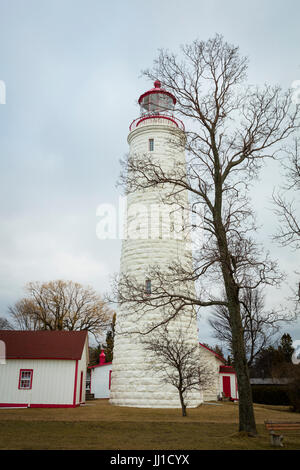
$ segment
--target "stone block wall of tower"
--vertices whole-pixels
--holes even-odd
[[[120,273],[134,276],[136,280],[142,284],[146,281],[149,267],[155,265],[163,269],[173,262],[177,262],[189,270],[192,266],[192,257],[189,237],[182,234],[182,219],[173,217],[175,205],[170,205],[171,201],[179,206],[187,207],[188,197],[186,190],[181,192],[178,199],[169,195],[173,188],[169,183],[162,186],[129,192],[127,199],[127,230],[128,238],[123,239],[120,266]],[[149,326],[160,322],[170,309],[169,305],[164,311],[160,308],[136,311],[123,304],[117,312],[116,332],[114,348],[110,402],[117,405],[144,407],[180,407],[178,392],[174,386],[163,383],[158,373],[154,371],[153,364],[157,360],[156,369],[159,369],[159,359],[145,351],[141,336],[135,332],[146,331]],[[182,144],[183,134],[174,123],[161,119],[148,119],[129,134],[130,156],[140,159],[151,155],[152,161],[156,161],[164,172],[184,171],[186,165],[184,148]],[[183,333],[188,344],[198,344],[197,324],[194,309],[188,308],[169,324],[169,332],[175,336],[180,329]],[[188,402],[191,407],[198,406],[202,401],[201,389],[190,392]],[[178,291],[195,293],[193,282],[174,286]],[[154,149],[149,152],[149,138],[154,140]],[[158,206],[163,213],[162,217],[157,217]]]

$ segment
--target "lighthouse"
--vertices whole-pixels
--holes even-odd
[[[144,290],[145,299],[149,301],[154,294],[157,280],[151,277],[151,267],[156,266],[163,273],[173,261],[191,273],[193,264],[190,241],[183,233],[184,224],[183,211],[188,205],[188,195],[185,189],[173,194],[171,184],[167,183],[162,185],[152,185],[144,189],[128,187],[126,221],[120,261],[120,276],[132,276]],[[180,408],[180,401],[177,389],[169,383],[165,383],[160,376],[159,370],[163,365],[159,356],[154,353],[150,354],[146,351],[143,341],[144,337],[142,333],[149,331],[155,324],[159,325],[165,318],[173,316],[172,305],[159,305],[151,309],[133,308],[132,302],[123,302],[117,310],[111,380],[110,401],[112,405],[157,408]],[[175,116],[174,109],[176,102],[175,96],[161,86],[160,80],[155,80],[153,88],[139,96],[140,116],[131,123],[128,136],[129,156],[142,162],[154,162],[166,173],[179,171],[182,175],[186,166],[184,124]],[[189,345],[198,345],[197,318],[192,306],[188,306],[180,311],[168,324],[168,333],[175,338],[179,330]],[[188,392],[188,407],[195,407],[202,403],[202,392],[200,388]],[[183,293],[188,289],[189,293],[194,291],[194,285],[190,281],[179,286]]]

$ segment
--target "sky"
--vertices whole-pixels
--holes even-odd
[[[121,190],[116,184],[120,171],[120,160],[128,150],[127,138],[129,123],[140,115],[136,99],[152,86],[141,74],[141,70],[152,66],[160,48],[178,51],[180,46],[198,39],[206,40],[218,33],[223,35],[225,40],[240,47],[240,54],[249,58],[248,84],[279,84],[286,89],[300,77],[299,29],[300,3],[296,0],[254,0],[250,1],[224,0],[166,0],[141,2],[136,0],[50,0],[0,0],[0,84],[5,85],[5,102],[0,104],[0,315],[6,317],[8,308],[23,296],[25,284],[31,281],[47,281],[55,279],[68,279],[92,286],[101,296],[109,290],[112,276],[119,271],[121,240],[99,240],[96,231],[98,221],[97,208],[102,204],[118,205]],[[253,201],[261,228],[259,238],[270,248],[288,277],[283,286],[268,293],[267,303],[275,306],[284,303],[297,279],[296,273],[300,255],[289,248],[279,248],[270,242],[275,226],[270,200],[274,187],[280,185],[282,177],[279,166],[272,162],[265,166],[253,192]],[[201,341],[213,345],[215,341],[208,326],[206,311],[200,319],[199,334]],[[288,331],[294,340],[300,340],[300,321],[283,327],[283,332]]]

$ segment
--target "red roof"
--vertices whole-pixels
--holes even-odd
[[[5,343],[6,351],[6,359],[61,359],[76,360],[81,358],[84,346],[87,336],[87,331],[27,331],[5,330],[0,330],[0,340]]]

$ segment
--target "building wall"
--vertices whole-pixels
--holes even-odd
[[[95,398],[109,398],[110,393],[109,384],[109,380],[110,372],[112,369],[112,364],[103,365],[98,367],[90,368],[91,372],[91,393],[93,393]]]
[[[33,360],[27,359],[7,359],[6,364],[0,366],[0,404],[23,404],[28,407],[32,404],[57,405],[73,405],[74,391],[74,382],[76,361],[68,360],[47,360],[37,359]],[[31,390],[18,390],[19,383],[20,369],[33,369],[32,386]]]
[[[85,392],[86,372],[88,361],[88,345],[87,340],[80,360],[40,359],[7,359],[5,365],[0,365],[0,406],[8,405],[41,406],[75,406],[80,404],[80,393],[81,373],[82,371],[82,402],[85,402]],[[20,369],[33,369],[32,384],[31,389],[19,389]],[[76,388],[75,385],[75,376],[76,378]]]
[[[236,399],[238,399],[238,395],[237,384],[236,374],[234,373],[229,374],[225,373],[220,373],[219,376],[220,390],[223,390],[223,376],[231,377],[230,378],[230,382],[231,398]]]
[[[87,368],[89,360],[88,353],[88,335],[86,341],[83,351],[82,356],[80,360],[78,360],[77,380],[76,393],[76,404],[84,403],[85,401],[86,387],[86,378]],[[82,385],[81,402],[80,399],[80,383]],[[81,379],[81,372],[82,374],[82,382]]]
[[[218,396],[221,392],[219,377],[219,368],[223,363],[211,352],[205,348],[200,345],[199,347],[200,351],[200,358],[201,368],[203,368],[204,383],[203,386],[203,397],[204,401],[217,400]]]

